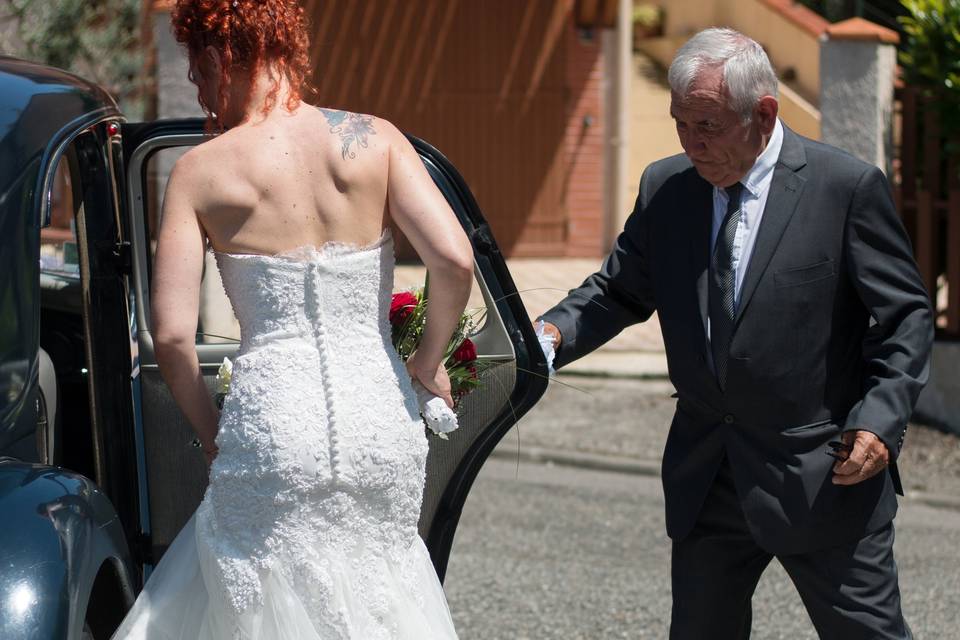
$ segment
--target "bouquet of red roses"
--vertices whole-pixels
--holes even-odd
[[[479,323],[476,314],[465,312],[461,317],[446,350],[444,363],[451,385],[452,395],[456,405],[463,396],[479,386],[479,377],[478,370],[480,366],[475,345],[468,336],[474,333]],[[416,349],[422,339],[426,315],[427,297],[424,288],[400,292],[393,294],[389,317],[392,330],[392,342],[404,363]]]

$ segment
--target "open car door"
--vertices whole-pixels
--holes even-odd
[[[471,338],[477,346],[478,358],[490,362],[481,369],[481,386],[462,399],[458,408],[460,428],[445,441],[431,436],[420,529],[441,580],[445,573],[454,536],[465,499],[484,461],[513,424],[537,402],[547,386],[546,364],[528,317],[493,236],[464,180],[446,158],[429,144],[411,137],[412,143],[474,245],[476,289],[481,293],[486,319]],[[122,131],[126,182],[125,204],[131,236],[133,276],[138,327],[141,401],[138,434],[142,513],[145,566],[155,564],[198,505],[205,489],[206,469],[200,450],[193,445],[194,433],[176,405],[157,368],[150,328],[150,282],[161,199],[168,172],[179,155],[204,140],[202,119],[188,119],[124,125]],[[212,257],[207,260],[204,276],[197,347],[202,372],[211,389],[223,357],[235,357],[240,339]]]

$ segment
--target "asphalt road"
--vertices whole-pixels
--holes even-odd
[[[499,460],[490,460],[485,466],[466,505],[453,550],[445,587],[461,640],[666,638],[670,611],[669,542],[664,533],[662,495],[659,478]],[[896,554],[900,569],[905,613],[917,639],[960,639],[960,512],[904,501],[897,519]],[[798,597],[784,571],[774,562],[764,575],[754,599],[754,640],[817,638]]]

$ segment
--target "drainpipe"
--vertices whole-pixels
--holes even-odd
[[[632,0],[618,0],[617,20],[614,30],[604,39],[605,111],[605,122],[607,127],[604,174],[604,224],[602,253],[606,253],[612,246],[621,229],[619,221],[625,214],[629,204],[626,192],[628,180],[628,153],[631,73],[632,59]]]

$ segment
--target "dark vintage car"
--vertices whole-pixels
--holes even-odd
[[[128,124],[112,98],[96,85],[59,70],[8,57],[0,57],[0,638],[8,640],[108,639],[151,571],[202,498],[206,480],[205,465],[190,428],[160,377],[151,340],[149,287],[158,207],[165,178],[176,156],[204,139],[201,119]],[[463,179],[439,152],[415,138],[413,143],[471,239],[475,253],[476,286],[482,293],[487,316],[474,338],[481,358],[490,360],[481,388],[467,396],[459,406],[461,427],[447,442],[432,437],[420,530],[442,579],[446,568],[457,523],[471,484],[494,445],[541,395],[546,385],[544,359],[500,252]],[[215,269],[209,264],[205,274],[197,351],[211,390],[219,364],[238,350],[236,328]]]

